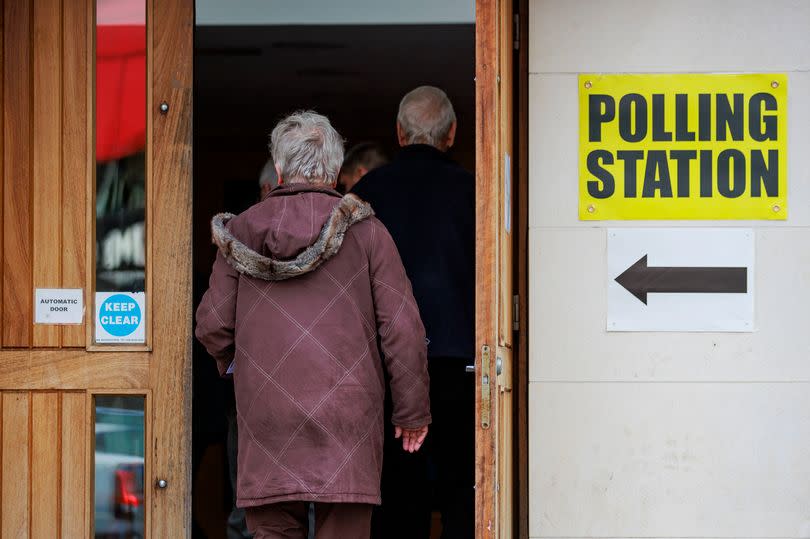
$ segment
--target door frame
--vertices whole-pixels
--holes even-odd
[[[149,106],[152,138],[150,167],[152,193],[146,194],[151,205],[150,217],[152,230],[148,237],[162,242],[150,249],[153,261],[152,291],[156,308],[152,309],[153,344],[163,361],[149,369],[149,386],[154,397],[152,405],[152,447],[148,448],[151,476],[145,478],[145,487],[154,489],[151,499],[151,537],[164,537],[169,529],[179,537],[191,537],[191,412],[192,366],[191,356],[192,318],[192,131],[194,0],[148,0],[151,5],[152,57]],[[167,480],[168,486],[160,489],[156,482],[161,479]],[[160,111],[163,103],[168,105],[168,111]],[[172,307],[161,309],[159,302]],[[159,271],[170,267],[172,271]]]
[[[512,519],[512,532],[515,537],[529,538],[528,441],[528,201],[528,0],[512,0],[510,13],[502,13],[511,5],[507,0],[477,0],[475,24],[476,82],[476,293],[476,472],[476,539],[496,537],[503,526],[498,524],[499,514],[505,509],[504,516]],[[494,357],[499,338],[499,301],[502,277],[498,273],[500,211],[503,201],[500,183],[500,159],[499,122],[511,122],[512,144],[513,198],[512,279],[513,293],[519,296],[513,312],[515,325],[511,340],[512,354],[511,384],[514,391],[512,405],[512,475],[504,479],[512,484],[498,484],[498,429],[494,422],[503,416],[497,408],[497,383],[490,384],[490,416],[493,423],[489,428],[481,427],[482,385],[482,347],[489,345],[492,349],[488,375],[493,382],[498,379]],[[512,88],[512,109],[502,115],[500,88]],[[498,490],[504,488],[511,489],[511,508],[498,508]],[[513,51],[503,50],[505,33],[512,38],[506,42],[515,46]],[[501,84],[501,74],[509,79],[508,84]],[[511,55],[512,61],[508,67],[503,65]]]
[[[498,343],[498,299],[500,287],[497,277],[498,233],[501,199],[498,130],[492,128],[499,120],[499,95],[501,51],[499,47],[500,30],[504,20],[501,11],[501,0],[477,0],[475,4],[476,104],[476,247],[476,423],[476,538],[497,537],[497,428],[480,428],[482,347],[489,344],[494,350]],[[165,143],[175,148],[164,153],[166,160],[153,162],[152,174],[176,178],[175,193],[156,208],[154,216],[182,214],[182,232],[173,243],[178,256],[191,256],[191,121],[194,0],[174,0],[170,2],[154,2],[154,41],[163,45],[154,60],[152,119],[156,126],[162,126],[163,136],[155,136],[154,144]],[[520,55],[513,83],[518,92],[518,114],[513,114],[517,128],[516,150],[517,208],[515,243],[515,285],[520,294],[520,329],[515,339],[519,352],[515,356],[517,390],[515,439],[516,473],[507,488],[516,488],[515,529],[522,538],[528,534],[527,475],[525,444],[527,435],[526,312],[527,179],[526,132],[527,110],[526,84],[527,48],[524,29],[529,25],[525,20],[521,23]],[[165,381],[154,380],[157,396],[173,380],[182,380],[183,390],[179,401],[165,404],[179,405],[185,418],[183,427],[171,442],[172,446],[183,450],[179,454],[190,455],[191,425],[190,395],[191,375],[190,357],[191,311],[190,264],[183,264],[182,286],[184,301],[181,311],[186,317],[175,320],[174,328],[185,327],[188,337],[181,347],[183,360],[166,367],[172,371]],[[190,534],[191,512],[190,495],[181,499],[163,500],[162,504],[153,503],[153,522],[177,523],[168,529],[185,530],[185,535]],[[174,462],[186,491],[190,493],[190,462]],[[497,378],[494,354],[487,373],[494,389]],[[171,102],[169,115],[160,115],[157,104],[164,101]],[[526,20],[527,0],[513,0]],[[492,398],[491,419],[498,418],[497,399]],[[162,462],[154,452],[152,470],[160,470]],[[159,421],[161,414],[155,410],[155,421]],[[171,207],[178,203],[183,212]],[[174,421],[169,414],[163,421]],[[156,518],[159,504],[161,518]],[[162,407],[156,398],[155,408]],[[156,337],[161,326],[156,324]],[[162,497],[159,491],[153,500]]]
[[[476,7],[476,248],[476,473],[476,539],[496,537],[503,526],[498,524],[499,513],[512,520],[512,532],[515,537],[528,538],[528,251],[528,0],[476,0]],[[512,283],[518,302],[514,305],[515,331],[512,335],[512,379],[507,381],[514,390],[512,410],[512,474],[504,480],[512,484],[498,484],[498,427],[495,423],[502,415],[498,408],[495,350],[499,343],[499,299],[502,292],[499,271],[499,241],[500,210],[504,202],[500,183],[501,143],[499,139],[500,122],[511,122],[512,148],[513,193]],[[490,381],[490,428],[481,426],[482,395],[482,349],[490,345],[491,351],[487,374]],[[500,87],[512,88],[512,109],[502,115]],[[504,488],[511,489],[512,508],[498,508],[498,490]],[[505,41],[515,50],[504,50],[504,32],[513,38]],[[501,84],[501,74],[509,79],[508,84]],[[503,65],[511,56],[510,66]],[[512,317],[504,317],[510,324]]]
[[[516,233],[514,249],[515,255],[515,281],[518,300],[516,309],[518,332],[515,337],[516,352],[514,357],[515,365],[515,443],[514,451],[515,471],[515,522],[516,538],[529,539],[529,480],[528,455],[529,411],[528,407],[529,367],[529,264],[528,260],[529,234],[529,33],[529,0],[515,0],[517,5],[516,14],[516,34],[517,51],[515,62],[515,142],[517,187],[516,192]]]
[[[497,130],[492,127],[497,125],[499,52],[498,48],[499,0],[476,0],[475,5],[475,50],[476,60],[475,93],[476,123],[475,131],[476,163],[476,238],[475,353],[476,393],[475,397],[476,415],[475,458],[475,521],[476,539],[495,537],[497,532],[496,519],[497,515],[495,482],[496,469],[495,465],[497,441],[494,428],[481,428],[482,392],[482,377],[486,375],[490,381],[497,378],[492,360],[483,372],[482,350],[484,346],[493,347],[497,342],[498,295],[497,271],[498,232],[497,227],[499,204],[498,179]],[[493,412],[486,410],[492,416],[497,417],[497,409]],[[493,391],[489,388],[489,403]]]

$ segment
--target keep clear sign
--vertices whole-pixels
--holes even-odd
[[[96,307],[95,343],[115,343],[138,344],[145,342],[145,323],[144,319],[145,307],[145,294],[141,292],[132,293],[126,292],[97,292],[95,297]]]
[[[607,287],[608,291],[607,331],[693,331],[750,332],[754,330],[754,242],[752,229],[722,228],[612,228],[607,231],[608,261]]]
[[[672,220],[787,219],[787,76],[783,74],[689,74],[614,75],[584,74],[579,76],[580,141],[579,146],[579,216],[581,220]]]

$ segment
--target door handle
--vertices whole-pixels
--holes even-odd
[[[465,372],[468,373],[474,373],[475,371],[475,365],[467,365],[465,368]]]

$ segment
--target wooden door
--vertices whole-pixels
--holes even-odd
[[[142,398],[143,447],[143,498],[130,501],[142,509],[146,537],[186,537],[190,535],[191,169],[191,125],[193,0],[145,0],[146,105],[142,105],[146,125],[145,168],[146,342],[138,346],[94,345],[94,295],[96,283],[95,72],[96,0],[3,0],[1,9],[0,174],[0,288],[0,537],[75,538],[93,536],[95,475],[96,403],[110,395]],[[80,325],[35,324],[34,293],[40,288],[81,289],[86,312]],[[155,488],[157,479],[166,480],[166,489]],[[159,108],[164,101],[169,107],[164,115]]]
[[[476,361],[477,385],[476,486],[476,537],[513,537],[513,524],[513,322],[514,294],[512,257],[515,228],[514,212],[513,105],[513,13],[511,0],[483,0],[476,3],[476,170],[477,196],[476,336],[478,353]]]

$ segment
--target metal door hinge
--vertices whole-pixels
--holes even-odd
[[[518,13],[513,14],[514,26],[514,30],[513,37],[514,39],[513,44],[514,50],[519,50],[520,46],[520,17]]]
[[[491,350],[488,345],[483,345],[481,355],[481,407],[480,411],[481,417],[481,428],[488,429],[490,425],[491,406],[490,395],[490,372]]]
[[[513,331],[520,331],[520,306],[519,295],[513,295]]]

